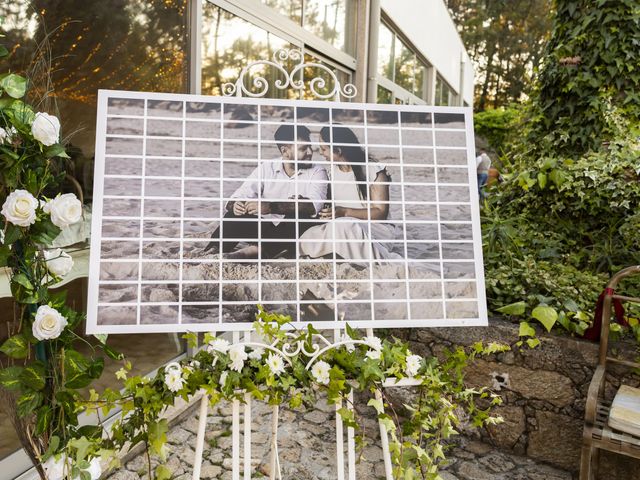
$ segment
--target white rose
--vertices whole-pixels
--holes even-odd
[[[52,223],[60,228],[64,228],[79,221],[82,216],[82,204],[73,193],[66,193],[68,194],[59,195],[45,204],[43,208],[44,212],[50,214]]]
[[[27,227],[35,222],[36,218],[36,209],[38,206],[38,202],[32,194],[25,190],[19,189],[12,192],[7,198],[2,207],[1,213],[7,221],[15,225],[23,227]]]
[[[420,370],[422,358],[418,355],[410,355],[406,357],[406,367],[405,372],[407,376],[412,377],[418,374],[419,370]]]
[[[48,114],[43,112],[38,112],[33,122],[31,129],[34,138],[46,146],[50,146],[58,143],[60,132],[60,123],[57,117]]]
[[[285,372],[284,362],[281,356],[277,354],[270,353],[267,359],[266,363],[269,368],[274,375],[278,376]]]
[[[240,372],[244,366],[244,362],[248,357],[244,345],[237,344],[230,347],[228,352],[231,363],[232,362],[229,368],[235,371]]]
[[[328,385],[330,381],[330,377],[329,372],[331,367],[328,363],[323,361],[318,361],[312,368],[311,373],[314,378],[317,382],[321,384]]]
[[[35,338],[39,340],[55,339],[60,335],[62,331],[67,325],[67,319],[60,314],[57,310],[47,305],[43,305],[38,308],[36,313],[34,322],[32,326],[32,331]]]
[[[71,271],[74,264],[73,260],[70,255],[58,248],[59,249],[45,250],[44,255],[49,273],[58,277],[63,277]]]

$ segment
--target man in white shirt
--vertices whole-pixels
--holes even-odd
[[[491,165],[491,159],[483,148],[482,150],[481,148],[480,153],[476,158],[477,176],[478,189],[481,200],[484,195],[483,189],[486,184],[488,180],[488,176]]]
[[[325,168],[311,164],[313,152],[310,145],[310,132],[307,127],[284,124],[277,129],[274,136],[282,158],[263,162],[252,172],[244,183],[234,192],[226,206],[227,211],[222,222],[223,240],[222,251],[226,258],[255,258],[259,255],[258,245],[251,241],[261,239],[262,258],[271,258],[286,251],[289,256],[295,255],[295,242],[298,236],[315,224],[311,222],[297,222],[296,219],[309,219],[317,215],[327,197],[328,176]],[[251,242],[249,246],[233,252],[239,241]],[[211,241],[204,250],[218,249],[219,241]],[[220,238],[220,226],[212,233],[212,238]]]

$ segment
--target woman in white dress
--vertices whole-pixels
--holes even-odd
[[[320,153],[331,164],[330,173],[332,184],[332,193],[333,207],[326,205],[318,214],[318,218],[327,222],[309,229],[300,237],[300,255],[315,258],[333,255],[334,250],[337,258],[359,260],[401,258],[397,253],[393,253],[385,242],[390,242],[397,238],[398,228],[389,221],[389,186],[391,179],[384,165],[367,159],[365,152],[353,131],[343,126],[322,127],[320,134]]]

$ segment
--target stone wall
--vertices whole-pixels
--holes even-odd
[[[497,411],[504,419],[504,423],[481,432],[482,438],[497,446],[573,472],[579,471],[585,402],[590,381],[597,361],[598,345],[582,340],[561,336],[539,335],[543,345],[533,350],[527,348],[519,349],[514,345],[518,339],[518,325],[499,319],[491,319],[488,328],[441,328],[390,332],[409,340],[414,351],[423,355],[438,355],[445,348],[455,345],[470,345],[480,340],[487,342],[496,341],[512,345],[512,351],[477,360],[468,368],[467,379],[471,385],[490,387],[504,399]],[[603,452],[600,463],[600,478],[640,480],[640,470],[633,459]],[[638,381],[627,371],[621,370],[608,377],[607,393],[611,398],[621,382],[634,385]],[[618,347],[624,357],[634,358],[634,345],[623,345]]]

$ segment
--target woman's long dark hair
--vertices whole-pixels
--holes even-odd
[[[349,128],[341,126],[333,126],[331,127],[323,127],[320,132],[320,136],[323,142],[329,145],[333,145],[332,149],[334,153],[339,153],[346,158],[353,171],[361,197],[364,201],[368,201],[368,188],[365,168],[366,168],[367,159],[366,154],[354,132]]]

